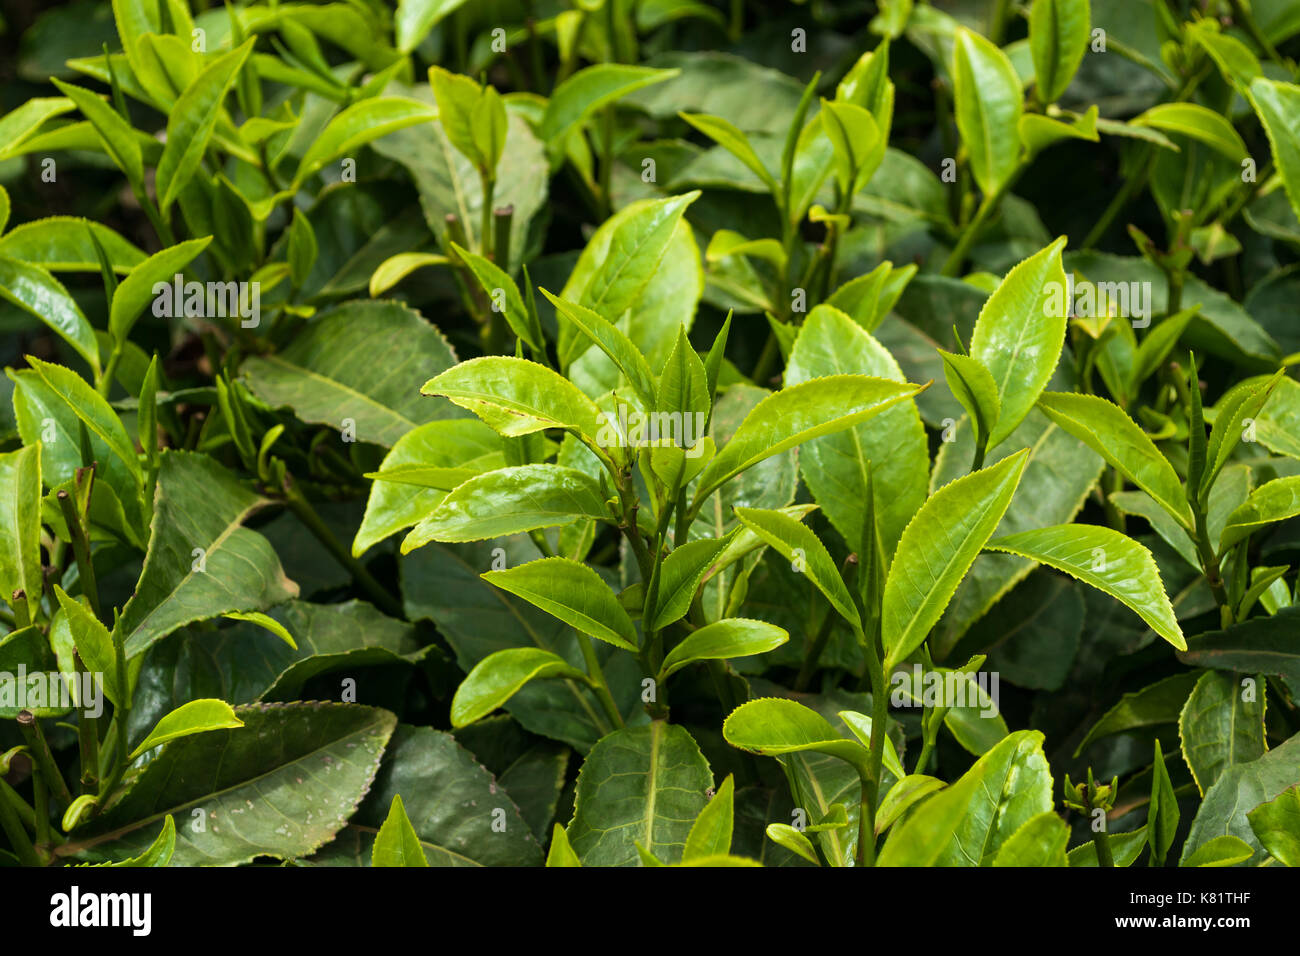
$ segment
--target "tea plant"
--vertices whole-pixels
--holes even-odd
[[[11,31],[0,132],[0,294],[8,337],[0,436],[0,863],[28,865],[721,866],[1300,866],[1300,329],[1295,308],[1300,221],[1300,20],[1285,0],[1202,4],[1068,0],[803,5],[699,2],[187,4],[181,0],[114,0],[109,18],[73,1]]]

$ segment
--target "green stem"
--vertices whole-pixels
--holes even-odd
[[[590,637],[586,634],[575,629],[583,655],[591,685],[607,716],[615,728],[623,728],[624,721],[613,699]]]
[[[1108,834],[1105,829],[1094,832],[1092,837],[1097,854],[1099,867],[1115,867],[1113,855],[1109,842]]]
[[[91,793],[97,791],[100,758],[99,749],[98,719],[90,716],[83,710],[78,719],[78,736],[81,766],[80,785],[82,793]],[[87,681],[93,679],[88,672],[81,670],[82,687],[86,686]],[[79,657],[77,657],[79,671],[81,666]]]
[[[1148,145],[1144,147],[1144,157],[1139,163],[1140,172],[1126,178],[1121,186],[1085,238],[1081,248],[1086,251],[1094,247],[1106,233],[1117,216],[1139,191],[1143,186],[1148,178],[1153,147]]]
[[[46,785],[54,796],[59,807],[63,809],[72,803],[73,797],[59,769],[36,717],[30,711],[24,710],[18,714],[17,723],[34,763],[34,773],[44,774]]]
[[[869,639],[862,635],[862,640],[867,652],[867,667],[871,685],[873,709],[868,778],[862,779],[862,791],[857,859],[859,866],[872,866],[875,862],[875,823],[883,765],[883,754],[888,716],[888,696],[886,678],[874,635]]]
[[[71,497],[66,490],[59,490],[56,496],[64,519],[68,529],[82,591],[86,597],[96,618],[103,622],[97,588],[96,577],[90,550],[89,540],[77,508]]]
[[[335,559],[350,573],[354,580],[371,598],[380,609],[390,616],[400,618],[404,616],[402,606],[339,541],[294,484],[286,481],[285,502],[290,509]]]
[[[1195,521],[1194,540],[1208,584],[1220,609],[1223,626],[1227,626],[1232,623],[1232,611],[1221,571],[1220,562],[1213,545],[1208,528],[1208,523],[1205,510],[1198,501],[1190,501]]]
[[[4,831],[12,848],[24,866],[43,866],[40,856],[33,845],[30,838],[12,801],[16,799],[21,800],[17,795],[4,781],[0,779],[0,826]]]
[[[1019,169],[1005,183],[994,192],[984,197],[974,216],[962,232],[956,245],[945,262],[941,270],[942,275],[952,277],[956,275],[979,231],[989,217],[995,210],[1002,197],[1019,176]]]

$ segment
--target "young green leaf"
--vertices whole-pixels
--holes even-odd
[[[1157,105],[1130,121],[1131,125],[1158,129],[1164,132],[1184,135],[1203,143],[1234,162],[1239,162],[1248,156],[1245,144],[1230,122],[1219,113],[1195,103],[1163,103]]]
[[[928,499],[904,531],[886,579],[882,615],[882,638],[886,654],[886,672],[903,660],[924,642],[977,556],[997,528],[1012,499],[1027,461],[1027,451],[1021,451],[987,468],[951,482]]]
[[[1004,844],[1030,820],[1052,809],[1052,778],[1042,749],[1043,735],[1037,731],[1019,731],[1008,736],[974,764],[959,780],[919,805],[906,819],[894,826],[877,862],[882,866],[978,866],[991,864]]]
[[[854,628],[861,627],[860,616],[831,556],[815,533],[800,521],[780,511],[737,507],[735,513],[740,522],[783,556],[798,572],[808,574],[809,578],[836,611]]]
[[[1069,524],[1028,531],[994,539],[986,546],[991,550],[1016,554],[1058,569],[1112,596],[1133,610],[1158,634],[1179,650],[1186,650],[1187,646],[1153,557],[1143,545],[1112,529],[1095,525]]]
[[[1217,867],[1234,866],[1251,858],[1255,851],[1253,847],[1240,838],[1232,835],[1223,835],[1209,840],[1203,844],[1193,853],[1182,861],[1180,865],[1184,867]]]
[[[463,261],[492,302],[492,308],[503,314],[512,332],[530,348],[536,356],[545,352],[545,340],[539,323],[534,312],[528,308],[515,282],[502,268],[488,259],[452,243],[451,247],[455,254]]]
[[[1198,498],[1202,503],[1206,502],[1218,476],[1244,434],[1247,422],[1255,420],[1263,410],[1279,382],[1285,375],[1285,369],[1279,369],[1272,377],[1256,384],[1243,383],[1230,391],[1221,402],[1207,443],[1205,470],[1199,485]]]
[[[147,736],[131,753],[128,759],[133,760],[145,752],[174,739],[224,729],[242,728],[244,724],[227,702],[215,699],[198,699],[185,704],[164,716]]]
[[[1300,783],[1285,790],[1272,800],[1261,804],[1247,814],[1251,828],[1258,840],[1274,859],[1288,867],[1300,867]]]
[[[695,508],[726,481],[762,460],[815,438],[853,426],[915,395],[922,387],[867,376],[846,374],[822,377],[783,389],[765,398],[753,408],[727,443],[700,476],[694,498]]]
[[[541,292],[552,303],[558,314],[578,330],[580,334],[600,348],[614,363],[627,379],[638,396],[647,407],[653,406],[655,399],[654,377],[643,354],[619,328],[594,311],[559,298],[543,288]]]
[[[431,541],[463,542],[480,540],[565,524],[582,517],[608,521],[612,518],[599,485],[587,475],[574,469],[550,464],[536,464],[504,468],[475,477],[456,488],[404,538],[400,549],[405,554]]]
[[[803,832],[787,824],[771,823],[766,828],[765,832],[768,838],[778,845],[820,867],[821,863],[813,844]]]
[[[685,616],[705,574],[724,551],[730,542],[727,538],[706,538],[678,545],[660,565],[658,584],[652,603],[645,608],[645,625],[652,630],[659,630]]]
[[[213,59],[176,101],[169,114],[166,144],[156,170],[159,207],[164,215],[199,168],[222,110],[222,102],[252,49],[255,40],[251,38],[239,47]]]
[[[1220,553],[1225,553],[1231,547],[1248,537],[1252,533],[1293,517],[1300,515],[1300,476],[1288,476],[1269,481],[1254,490],[1244,502],[1229,514],[1220,538]]]
[[[522,598],[590,636],[633,652],[637,651],[635,626],[614,593],[595,571],[580,562],[561,557],[549,557],[504,570],[484,572],[481,576],[490,583]]]
[[[1151,795],[1148,812],[1147,832],[1154,865],[1163,866],[1167,854],[1174,841],[1179,821],[1179,811],[1177,799],[1164,760],[1159,741],[1154,742],[1155,752]]]
[[[130,475],[138,482],[142,476],[137,453],[124,425],[110,404],[76,373],[62,366],[44,362],[34,357],[28,357],[28,361],[55,395],[73,410],[93,435],[100,439],[118,459]]]
[[[516,437],[551,428],[563,428],[572,432],[591,447],[604,426],[601,412],[593,402],[569,381],[545,366],[517,358],[486,356],[463,362],[425,383],[421,390],[423,395],[439,395],[472,412],[503,436]]]
[[[1066,283],[1061,256],[1066,241],[1064,236],[1012,268],[981,308],[971,341],[970,354],[988,369],[997,387],[1000,413],[989,437],[989,448],[995,447],[1021,423],[1052,376],[1060,358],[1069,308],[1064,302]]]
[[[1034,0],[1029,16],[1030,46],[1039,100],[1044,104],[1054,103],[1064,93],[1083,59],[1088,43],[1090,19],[1089,0]]]
[[[554,678],[577,681],[590,685],[589,677],[554,653],[537,648],[509,648],[488,655],[473,668],[457,689],[451,704],[451,721],[453,727],[462,727],[481,719],[502,706],[530,680]]]
[[[1038,407],[1061,428],[1087,445],[1149,495],[1185,528],[1191,530],[1194,522],[1181,482],[1169,461],[1134,421],[1119,407],[1099,397],[1077,394],[1044,392],[1038,399]]]
[[[1070,834],[1069,826],[1054,811],[1048,811],[1029,819],[1002,844],[990,865],[997,867],[1068,867],[1066,851]]]
[[[1267,134],[1275,162],[1293,211],[1300,217],[1300,85],[1259,77],[1250,82],[1249,98]]]
[[[656,679],[661,682],[673,673],[693,662],[704,660],[720,660],[766,653],[786,643],[790,635],[783,629],[761,621],[738,618],[729,618],[705,625],[689,634],[666,655]]]
[[[734,820],[734,777],[730,773],[723,781],[710,801],[696,818],[687,837],[682,857],[682,863],[701,862],[704,858],[728,855],[731,846]]]
[[[549,143],[558,143],[576,126],[597,110],[639,89],[674,78],[681,73],[679,69],[661,69],[612,63],[604,63],[590,66],[578,71],[557,86],[547,103],[538,131],[542,139]]]
[[[996,383],[988,369],[979,360],[966,355],[953,354],[939,348],[938,352],[944,364],[945,379],[954,396],[966,412],[974,427],[977,448],[987,450],[990,437],[996,427],[1000,414],[1000,402]]]
[[[141,148],[129,123],[98,95],[52,77],[50,81],[73,102],[94,128],[105,151],[123,172],[132,186],[142,188],[144,181],[143,162]]]
[[[98,347],[93,327],[65,287],[44,268],[0,255],[0,296],[39,319],[60,336],[97,372],[100,368]]]
[[[372,848],[371,867],[425,867],[429,865],[418,836],[407,815],[400,794],[395,794],[388,815],[377,834]]]
[[[119,685],[115,648],[112,637],[106,627],[80,602],[70,597],[59,586],[55,585],[54,592],[59,605],[67,619],[72,639],[77,652],[88,672],[101,680],[105,696],[117,707],[127,699]]]
[[[971,169],[982,192],[986,197],[999,193],[1009,183],[1019,164],[1020,154],[1019,121],[1023,111],[1023,95],[1020,81],[1008,57],[994,43],[964,27],[955,36],[952,70],[956,119],[961,139],[969,152]]]
[[[760,698],[741,705],[728,716],[723,725],[723,735],[729,744],[740,749],[769,756],[777,756],[811,751],[836,757],[847,762],[863,774],[869,773],[869,751],[858,742],[845,739],[817,712],[795,701],[782,698]]]
[[[16,605],[15,593],[21,589],[29,620],[34,620],[40,606],[44,583],[41,567],[41,510],[42,488],[40,445],[28,445],[0,456],[0,600]]]
[[[333,117],[311,144],[299,162],[293,184],[300,184],[328,163],[352,153],[368,143],[397,130],[434,120],[439,114],[425,102],[407,97],[383,96],[363,100],[349,106]]]
[[[126,341],[133,326],[149,303],[155,299],[157,284],[171,285],[186,266],[208,247],[212,237],[206,237],[186,241],[162,250],[135,266],[119,285],[113,297],[110,311],[109,328],[114,340],[119,346]]]
[[[775,178],[755,152],[744,132],[722,117],[699,114],[680,113],[681,118],[724,148],[758,176],[767,187],[773,197],[781,196],[781,189]]]
[[[545,864],[546,867],[581,867],[581,863],[569,842],[567,834],[562,825],[557,822],[553,826],[552,840]]]

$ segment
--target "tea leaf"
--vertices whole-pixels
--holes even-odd
[[[118,286],[111,302],[109,328],[115,343],[120,344],[126,341],[133,326],[149,303],[157,300],[156,285],[171,286],[175,277],[180,276],[183,269],[208,247],[212,237],[206,237],[183,242],[160,251],[134,266]],[[183,297],[168,290],[168,300],[172,303],[173,315],[178,316],[187,314]],[[205,299],[201,308],[208,307]]]
[[[647,725],[622,729],[602,739],[590,752],[578,778],[574,816],[567,829],[568,841],[585,866],[635,865],[639,860],[635,844],[637,840],[651,853],[668,864],[681,861],[693,822],[708,803],[705,791],[713,785],[712,772],[694,740],[685,728],[656,719]]]
[[[1172,466],[1147,435],[1116,405],[1098,397],[1085,395],[1045,392],[1038,400],[1038,407],[1063,429],[1087,445],[1149,495],[1185,528],[1190,530],[1194,523],[1180,480]]]
[[[1060,357],[1069,309],[1064,301],[1066,280],[1060,258],[1066,239],[1060,238],[1043,250],[1020,263],[1009,272],[981,309],[970,344],[970,354],[988,369],[997,387],[999,416],[989,438],[989,447],[994,447],[1011,434],[1028,413],[1051,378]]]
[[[882,866],[979,866],[992,864],[1003,846],[1030,820],[1052,809],[1052,779],[1042,748],[1043,735],[1037,731],[1014,732],[982,757],[957,781],[925,801],[891,831],[877,862]],[[1009,854],[1021,848],[1015,843]]]
[[[533,679],[560,678],[589,683],[588,676],[554,653],[535,648],[515,648],[495,652],[478,663],[460,685],[452,701],[451,720],[453,727],[462,727],[486,716],[500,707],[524,685]]]
[[[1068,867],[1066,851],[1070,833],[1068,825],[1053,811],[1047,811],[1029,819],[1003,843],[990,865],[996,867]]]
[[[326,703],[298,703],[286,705],[253,705],[234,709],[244,726],[234,730],[220,730],[176,740],[146,766],[122,800],[82,830],[59,853],[95,860],[137,854],[150,845],[153,827],[164,814],[191,821],[193,809],[204,811],[206,828],[179,827],[172,865],[234,865],[262,856],[284,859],[306,856],[334,837],[364,796],[396,722],[393,714],[376,708]],[[310,790],[294,782],[314,773],[320,780]]]
[[[30,620],[40,606],[44,583],[41,567],[41,506],[42,490],[40,445],[27,445],[15,451],[0,455],[0,599],[12,604],[17,602],[12,596],[18,589],[22,591]]]
[[[882,638],[886,654],[886,671],[903,660],[925,641],[978,554],[1000,523],[1023,473],[1028,454],[1022,451],[992,466],[947,484],[930,497],[905,529],[886,578],[882,616]]]
[[[1009,552],[1049,565],[1109,594],[1136,612],[1158,634],[1179,650],[1186,650],[1187,646],[1154,560],[1146,548],[1117,531],[1101,526],[1073,524],[1052,527],[1001,537],[989,542],[988,549]]]
[[[1030,43],[1039,101],[1046,103],[1056,102],[1069,86],[1087,50],[1090,15],[1088,0],[1034,0],[1029,17]]]
[[[731,847],[734,822],[734,777],[729,773],[692,825],[683,851],[682,862],[686,864],[707,865],[706,860],[727,855]]]
[[[822,593],[837,612],[851,625],[856,628],[861,626],[860,616],[833,560],[820,540],[809,528],[796,519],[780,511],[748,508],[737,508],[735,512],[741,523],[796,566],[797,571],[808,574],[810,580]]]
[[[99,370],[99,354],[93,328],[65,287],[44,268],[0,255],[0,296],[39,319],[66,341],[95,371]]]
[[[1252,831],[1272,857],[1288,867],[1300,867],[1300,785],[1290,787],[1269,802],[1261,804],[1247,814]]]
[[[847,762],[861,774],[869,774],[869,751],[859,743],[842,737],[827,720],[815,711],[794,701],[781,698],[760,698],[741,705],[729,715],[723,725],[723,735],[729,744],[740,749],[769,756],[777,756],[809,751],[826,754]]]
[[[1023,109],[1023,95],[1019,78],[1005,54],[987,39],[967,29],[961,29],[954,38],[952,71],[957,125],[963,142],[969,152],[972,173],[985,197],[1000,192],[1009,182],[1019,163],[1020,145],[1018,126]]]
[[[374,867],[425,867],[429,865],[417,835],[405,811],[400,794],[394,796],[389,814],[376,835],[370,864]]]
[[[583,472],[556,465],[539,464],[504,468],[475,477],[458,486],[406,536],[401,546],[402,554],[407,553],[431,541],[474,541],[565,524],[579,517],[613,521],[600,487]]]
[[[582,563],[554,556],[504,570],[486,572],[481,576],[490,583],[524,599],[584,633],[618,647],[637,652],[636,628],[614,593],[598,574]]]
[[[297,586],[286,578],[272,546],[261,534],[240,526],[250,514],[268,502],[247,490],[213,459],[196,453],[168,450],[162,454],[148,550],[134,596],[125,605],[115,631],[125,643],[128,659],[140,655],[159,639],[187,623],[214,617],[226,612],[264,610],[297,595]]]
[[[731,618],[707,624],[692,632],[672,649],[664,658],[657,680],[662,681],[675,672],[693,662],[704,660],[721,660],[765,653],[787,642],[789,635],[782,629],[761,621],[736,618]]]

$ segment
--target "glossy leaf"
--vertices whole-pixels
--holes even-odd
[[[1172,466],[1147,435],[1116,405],[1098,397],[1085,395],[1046,392],[1038,399],[1038,407],[1063,429],[1087,445],[1154,499],[1185,528],[1191,529],[1194,522],[1179,478]]]
[[[1086,52],[1089,35],[1090,13],[1088,0],[1034,0],[1029,16],[1030,44],[1039,99],[1044,103],[1053,103],[1064,93],[1074,76]]]
[[[761,621],[738,618],[731,618],[707,624],[689,634],[665,656],[657,679],[661,681],[688,664],[703,660],[722,660],[766,653],[787,642],[788,634],[783,629]]]
[[[725,779],[691,826],[682,855],[682,862],[703,865],[711,857],[726,856],[731,848],[734,820],[734,776],[729,774]]]
[[[242,487],[233,476],[211,458],[194,453],[169,450],[162,454],[149,548],[134,596],[126,603],[114,632],[124,639],[128,658],[138,656],[156,641],[182,625],[232,611],[263,610],[297,596],[297,586],[287,579],[271,544],[259,533],[240,526],[246,518],[268,502]]]
[[[636,851],[636,841],[663,862],[674,863],[681,861],[695,820],[708,803],[705,791],[713,786],[712,772],[688,730],[658,719],[646,725],[622,729],[602,739],[589,753],[578,779],[573,820],[567,828],[568,841],[584,866],[637,865],[640,858]]]
[[[203,809],[209,824],[201,831],[189,826],[179,827],[172,865],[234,865],[260,857],[287,859],[305,856],[333,838],[366,793],[396,721],[392,714],[376,708],[326,703],[301,703],[286,705],[252,705],[234,710],[244,727],[176,739],[142,770],[133,787],[119,802],[84,828],[78,828],[59,854],[95,861],[136,854],[150,845],[157,821],[166,814],[189,822],[193,809]],[[323,782],[308,790],[294,781],[314,775]]]
[[[1178,649],[1185,650],[1187,646],[1153,557],[1146,548],[1121,533],[1102,526],[1071,524],[1029,531],[995,539],[987,546],[992,550],[1009,552],[1049,565],[1109,594],[1133,610],[1161,636]]]
[[[43,268],[0,255],[0,296],[39,319],[60,336],[96,371],[99,367],[98,348],[92,326],[73,298],[62,284]]]
[[[760,698],[741,705],[729,715],[723,725],[723,736],[733,747],[768,756],[777,756],[809,751],[827,754],[847,762],[861,773],[868,773],[869,751],[858,742],[845,739],[817,712],[795,701],[782,698]]]
[[[882,633],[888,671],[923,643],[948,604],[967,571],[1002,519],[1024,470],[1028,454],[1022,451],[992,466],[947,484],[930,497],[907,526],[887,575],[883,600]]]
[[[952,70],[956,119],[961,138],[969,153],[972,172],[983,194],[987,196],[997,193],[1009,182],[1019,163],[1020,145],[1018,126],[1023,109],[1023,95],[1019,79],[1006,55],[987,39],[969,30],[961,29],[954,38]]]
[[[565,524],[583,517],[608,521],[612,520],[599,485],[584,473],[557,465],[542,464],[504,468],[472,478],[456,488],[408,534],[402,543],[403,554],[431,541],[474,541]]]
[[[225,729],[242,728],[244,724],[229,705],[223,701],[212,699],[198,699],[185,704],[163,717],[154,728],[132,752],[129,759],[134,759],[144,752],[178,738]]]
[[[371,865],[375,867],[425,867],[429,865],[418,837],[405,811],[400,794],[394,796],[389,814],[376,835],[372,852]]]
[[[488,582],[520,597],[586,634],[618,647],[637,652],[637,638],[634,625],[614,593],[595,571],[581,563],[561,557],[551,557],[507,569],[486,572],[481,576]]]
[[[210,237],[186,241],[162,250],[135,266],[117,287],[110,307],[109,328],[116,344],[126,342],[132,328],[145,308],[156,299],[155,287],[160,283],[171,287],[182,271],[210,244]],[[175,308],[180,304],[173,302]]]
[[[700,502],[729,479],[766,458],[810,440],[853,426],[915,395],[918,387],[860,375],[833,375],[807,381],[784,389],[765,398],[749,413],[731,438],[699,476],[694,501]]]
[[[880,866],[991,865],[1000,850],[1024,824],[1052,808],[1052,779],[1042,748],[1043,735],[1037,731],[1016,731],[994,747],[953,784],[923,802],[904,820],[893,827],[877,862]]]
[[[1066,239],[1061,238],[1013,268],[989,297],[980,312],[970,344],[970,355],[988,368],[997,388],[999,415],[988,444],[993,447],[1010,435],[1028,413],[1051,378],[1059,360],[1064,339],[1068,308],[1063,307],[1067,280],[1060,260]]]
[[[29,445],[17,450],[0,455],[0,598],[12,604],[14,592],[22,590],[30,618],[39,607],[44,584],[41,566],[41,510],[42,488],[40,446]]]

